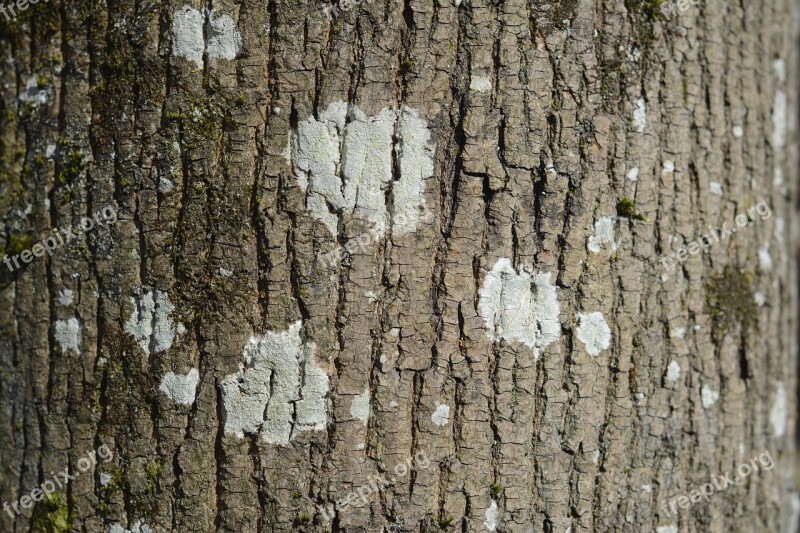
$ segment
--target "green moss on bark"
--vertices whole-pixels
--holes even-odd
[[[706,305],[712,321],[712,335],[716,341],[721,341],[726,334],[734,331],[738,326],[745,333],[757,325],[756,318],[758,309],[755,300],[754,273],[731,266],[726,266],[722,273],[712,276],[706,284]]]

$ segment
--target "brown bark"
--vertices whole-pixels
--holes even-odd
[[[487,531],[796,531],[800,503],[794,480],[797,391],[797,166],[798,7],[788,0],[736,3],[710,0],[665,19],[656,0],[367,1],[333,15],[317,4],[285,0],[197,3],[49,1],[0,23],[0,214],[6,254],[13,256],[108,207],[118,216],[12,271],[0,271],[0,447],[2,500],[15,502],[66,468],[76,476],[65,489],[14,516],[0,511],[2,531]],[[768,451],[776,468],[760,470],[674,514],[665,505]],[[749,225],[698,250],[689,244],[751,209]],[[82,472],[80,460],[105,445],[114,455]],[[665,273],[661,258],[675,252],[674,269]],[[340,505],[360,490],[366,501]]]

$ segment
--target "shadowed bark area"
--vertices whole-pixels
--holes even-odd
[[[705,532],[798,530],[800,498],[794,484],[797,381],[798,6],[791,0],[679,2],[652,0],[365,0],[337,6],[294,0],[193,3],[49,0],[0,19],[0,243],[5,249],[0,276],[0,493],[0,530],[14,532],[256,532],[289,531]]]

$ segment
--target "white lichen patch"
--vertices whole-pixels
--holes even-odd
[[[710,182],[709,185],[709,190],[711,194],[720,195],[724,194],[723,193],[722,186],[719,182]]]
[[[470,90],[481,93],[485,93],[490,91],[492,86],[491,81],[488,77],[482,76],[478,76],[472,75],[470,83]]]
[[[371,222],[378,237],[382,236],[390,220],[386,197],[391,186],[394,205],[403,208],[403,216],[393,221],[396,234],[401,235],[415,231],[419,220],[416,211],[424,209],[425,200],[423,195],[426,180],[433,176],[433,157],[435,148],[431,142],[431,131],[415,110],[405,106],[399,111],[384,109],[375,116],[368,116],[355,106],[348,107],[344,102],[333,102],[317,118],[311,117],[299,123],[292,135],[290,159],[293,163],[298,184],[307,195],[306,206],[313,218],[324,223],[333,236],[337,234],[340,215],[347,214]],[[392,156],[395,146],[395,138],[400,176],[399,180],[392,183]]]
[[[679,379],[681,374],[681,370],[680,366],[678,362],[673,360],[668,364],[666,379],[670,382],[675,382]]]
[[[399,140],[398,151],[400,174],[400,179],[393,184],[393,192],[395,211],[401,210],[402,216],[394,216],[393,221],[393,230],[396,235],[403,235],[413,233],[416,229],[421,219],[421,212],[426,211],[424,192],[425,181],[432,177],[434,173],[434,163],[435,147],[431,137],[431,131],[428,127],[426,122],[420,118],[418,112],[411,108],[403,106],[399,115],[397,135]]]
[[[109,485],[113,477],[111,474],[105,472],[101,472],[99,476],[100,485],[105,487]]]
[[[154,530],[147,525],[144,521],[140,519],[135,522],[131,528],[132,529],[127,529],[119,523],[115,523],[109,526],[108,533],[154,533]]]
[[[774,234],[773,232],[774,238],[778,241],[782,243],[785,229],[785,222],[784,218],[780,217],[776,217],[775,221]]]
[[[760,307],[764,306],[766,302],[766,299],[765,294],[759,291],[756,291],[754,295],[754,300],[756,304]]]
[[[719,397],[719,392],[712,389],[707,385],[704,385],[701,390],[701,397],[702,405],[704,409],[708,409],[714,405],[718,401]]]
[[[795,532],[800,530],[800,494],[794,491],[790,495],[789,510],[789,514],[786,527],[784,531],[787,532]]]
[[[589,237],[587,246],[588,250],[593,253],[600,253],[604,245],[613,252],[617,247],[614,240],[615,236],[615,220],[609,217],[603,217],[594,222],[594,234]]]
[[[30,76],[26,82],[25,88],[19,97],[23,102],[31,104],[35,106],[46,103],[48,99],[48,92],[46,88],[39,86],[39,81],[37,76]]]
[[[441,427],[445,425],[449,422],[450,410],[449,406],[445,404],[439,404],[432,414],[431,419],[434,424]]]
[[[236,27],[236,23],[229,15],[225,14],[219,16],[215,16],[212,10],[209,14],[209,36],[207,48],[206,48],[209,58],[213,59],[218,58],[228,60],[233,60],[241,49],[242,43],[241,36]]]
[[[783,171],[781,167],[776,165],[773,172],[773,185],[776,187],[781,187],[784,182],[784,176]]]
[[[158,191],[164,194],[168,194],[174,190],[174,183],[167,178],[163,176],[159,178]]]
[[[630,169],[629,169],[626,175],[627,179],[631,181],[636,182],[638,179],[639,172],[639,168],[638,167],[634,167]]]
[[[73,302],[73,291],[70,289],[62,289],[59,294],[58,300],[60,305],[65,306],[70,306]]]
[[[732,130],[732,132],[735,138],[742,138],[744,134],[744,128],[740,125],[735,125]]]
[[[772,113],[773,126],[772,145],[777,150],[781,150],[785,145],[788,126],[788,102],[786,93],[782,90],[778,90],[775,94],[773,105],[773,115]]]
[[[182,324],[173,322],[172,315],[175,309],[167,293],[156,289],[145,292],[136,298],[131,298],[130,300],[134,308],[125,327],[125,331],[133,336],[142,348],[142,349],[150,354],[158,353],[170,348],[176,336],[185,330]]]
[[[173,13],[172,35],[173,39],[172,46],[172,53],[174,56],[181,57],[193,62],[199,66],[203,66],[203,56],[205,45],[203,29],[205,18],[203,14],[187,5],[185,5]]]
[[[485,513],[485,518],[484,525],[488,531],[493,532],[497,529],[499,510],[496,501],[492,501],[490,505],[487,509]]]
[[[478,310],[486,325],[488,337],[494,341],[502,339],[508,342],[520,342],[532,349],[536,358],[548,345],[560,338],[559,305],[555,287],[550,281],[550,273],[531,273],[523,265],[517,273],[509,259],[501,258],[496,263],[485,279],[480,289]]]
[[[592,356],[596,356],[603,350],[609,348],[611,337],[611,332],[601,312],[592,312],[590,313],[578,313],[577,316],[579,323],[577,330],[577,337],[585,346],[587,352]]]
[[[633,105],[632,125],[636,132],[644,132],[647,126],[647,121],[646,104],[644,98],[639,98]]]
[[[675,328],[671,335],[671,337],[681,339],[683,339],[685,335],[685,328],[679,327]]]
[[[154,533],[153,529],[148,526],[144,521],[140,519],[135,522],[131,529],[131,533]]]
[[[208,43],[206,44],[204,34],[204,26],[206,22],[206,12],[202,12],[186,5],[173,13],[172,38],[172,52],[175,57],[183,57],[199,66],[203,66],[203,55],[205,50],[209,59],[223,59],[230,60],[234,59],[241,48],[242,43],[241,36],[236,27],[236,23],[230,16],[225,14],[217,16],[213,11],[208,11]]]
[[[769,417],[773,432],[776,437],[781,437],[785,435],[787,427],[788,417],[788,407],[787,396],[784,384],[778,381],[776,389],[774,402],[771,408]]]
[[[765,271],[771,270],[773,265],[772,259],[770,253],[770,247],[768,244],[759,248],[758,254],[759,264],[761,269]]]
[[[326,429],[328,418],[327,396],[329,384],[328,376],[315,360],[315,344],[301,336],[301,322],[297,321],[284,332],[268,332],[262,336],[251,337],[243,350],[244,362],[236,373],[227,376],[221,383],[225,431],[243,437],[245,433],[259,433],[269,443],[285,445],[302,431],[318,431]]]
[[[192,405],[195,400],[197,386],[199,382],[199,374],[198,370],[193,368],[185,375],[176,374],[173,372],[168,372],[161,381],[159,389],[163,392],[178,405]]]
[[[363,422],[364,425],[367,425],[369,419],[370,409],[370,398],[369,391],[367,390],[361,394],[354,397],[351,402],[350,411],[351,416]]]
[[[784,83],[786,76],[785,61],[780,58],[773,61],[773,68],[779,81]]]
[[[675,171],[675,165],[674,161],[670,160],[665,160],[662,165],[662,170],[663,172],[672,173]]]
[[[656,528],[656,532],[659,533],[679,533],[679,528],[675,525],[671,525],[667,526],[659,526]]]
[[[80,348],[82,327],[78,319],[73,317],[67,320],[56,320],[54,328],[54,335],[55,339],[59,344],[63,353],[67,353],[68,351],[72,351],[77,354],[81,353]]]

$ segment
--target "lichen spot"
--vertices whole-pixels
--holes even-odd
[[[235,22],[229,15],[225,14],[217,16],[212,10],[209,14],[209,36],[207,50],[209,58],[231,60],[235,59],[242,46],[242,39]]]
[[[781,58],[780,58],[773,61],[773,68],[779,81],[784,82],[786,78],[786,74],[785,61]]]
[[[644,132],[647,126],[647,119],[646,104],[644,98],[640,98],[633,104],[633,111],[632,124],[635,131],[640,132]]]
[[[177,57],[182,57],[194,63],[198,66],[203,66],[203,53],[207,53],[209,59],[218,59],[233,60],[241,49],[242,39],[235,22],[230,16],[225,14],[218,15],[211,11],[203,12],[186,5],[173,13],[172,38],[172,54]],[[208,17],[208,42],[206,42],[203,31]]]
[[[603,217],[594,222],[594,233],[590,237],[588,241],[587,247],[589,251],[596,254],[601,252],[604,247],[612,251],[616,251],[617,246],[614,240],[615,236],[615,224],[614,219],[607,217]]]
[[[30,76],[27,81],[24,90],[19,97],[23,102],[36,106],[47,103],[48,99],[48,88],[40,86],[39,78],[36,76]]]
[[[144,351],[150,354],[159,353],[170,348],[176,336],[185,331],[181,323],[175,324],[172,317],[175,308],[166,292],[155,289],[143,293],[135,298],[130,298],[130,302],[134,308],[125,327],[125,331],[134,337]]]
[[[403,105],[400,110],[384,109],[374,116],[368,116],[357,107],[336,100],[316,117],[312,116],[300,122],[293,133],[287,159],[292,162],[298,186],[306,193],[306,208],[313,219],[322,222],[332,235],[337,235],[340,217],[352,217],[370,222],[378,239],[383,235],[391,222],[396,234],[401,235],[415,231],[420,219],[419,215],[425,208],[425,181],[433,177],[435,148],[431,131],[416,110]],[[394,182],[392,163],[395,156],[401,177]],[[389,212],[392,205],[402,208],[402,215]]]
[[[306,431],[320,431],[326,428],[328,420],[328,401],[329,379],[326,372],[316,363],[315,354],[316,346],[302,334],[302,323],[298,320],[285,331],[275,332],[269,331],[263,335],[251,337],[243,349],[243,361],[238,371],[225,377],[221,384],[225,432],[243,438],[245,433],[258,434],[269,443],[286,445],[300,433]]]
[[[81,342],[82,328],[79,320],[73,317],[67,320],[56,320],[54,328],[54,337],[59,344],[63,353],[71,351],[77,354],[81,354],[80,346]]]
[[[483,318],[489,338],[495,341],[520,342],[533,350],[536,357],[549,345],[560,338],[559,305],[555,286],[550,282],[551,273],[532,273],[522,266],[517,272],[508,258],[500,258],[487,275],[479,291],[479,314]]]
[[[718,401],[719,397],[719,392],[712,389],[707,385],[704,385],[701,390],[701,397],[702,405],[704,409],[709,409]]]
[[[154,530],[150,527],[141,519],[135,522],[131,528],[132,529],[127,529],[119,523],[115,523],[109,526],[108,533],[154,533]]]
[[[488,93],[491,89],[491,81],[488,77],[482,76],[472,75],[470,85],[470,90],[481,93]]]
[[[590,313],[578,313],[577,316],[579,323],[577,330],[577,337],[584,345],[588,353],[592,356],[596,356],[603,350],[609,348],[611,337],[611,332],[601,312],[592,312]]]
[[[487,530],[488,531],[492,532],[496,531],[498,520],[499,510],[496,501],[492,501],[490,505],[487,509],[485,513],[485,519],[484,524]]]
[[[635,183],[638,179],[639,173],[640,172],[638,167],[634,167],[629,169],[626,175],[627,179]]]
[[[778,90],[775,94],[773,105],[773,111],[772,115],[773,125],[772,143],[775,150],[782,150],[786,143],[788,124],[788,102],[786,93],[782,90]]]
[[[178,405],[184,405],[188,406],[193,404],[195,400],[196,391],[199,380],[199,374],[198,370],[193,368],[185,375],[176,374],[173,372],[168,372],[163,378],[160,385],[160,390],[163,392]]]
[[[774,402],[771,408],[769,417],[775,437],[781,437],[785,435],[787,427],[788,417],[788,407],[786,390],[783,382],[778,382],[776,387],[775,398]]]
[[[766,303],[766,299],[765,294],[759,291],[756,291],[754,296],[754,300],[759,307],[763,307]]]
[[[679,379],[681,374],[681,370],[680,366],[678,362],[673,360],[668,364],[666,379],[670,382],[675,382]]]
[[[759,267],[764,271],[768,271],[772,269],[773,263],[772,258],[770,254],[770,248],[769,243],[760,247],[758,253]]]
[[[173,45],[172,52],[174,56],[181,57],[193,62],[199,66],[203,66],[204,39],[203,28],[205,20],[203,14],[187,5],[186,5],[174,12],[172,29]]]
[[[449,422],[450,410],[449,406],[445,404],[439,404],[432,414],[431,419],[434,424],[441,427],[445,425]]]
[[[370,411],[370,399],[369,392],[368,390],[354,397],[351,402],[350,413],[354,418],[360,420],[366,426],[368,422]]]
[[[73,302],[73,291],[70,289],[62,289],[59,294],[58,300],[60,305],[65,306],[70,306]]]

